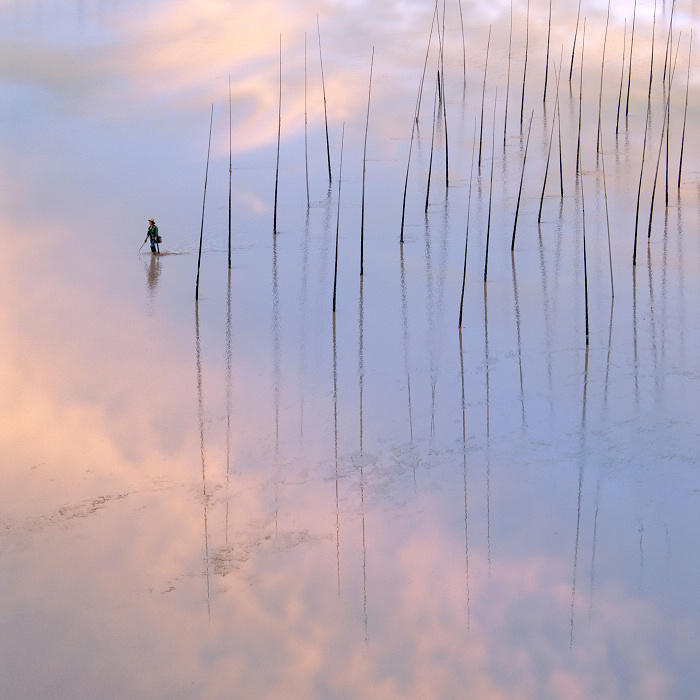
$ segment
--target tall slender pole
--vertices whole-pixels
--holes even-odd
[[[578,173],[580,169],[581,134],[582,120],[582,97],[583,75],[583,69],[585,46],[586,19],[584,16],[584,21],[581,56],[580,79],[579,104],[579,111],[578,130],[577,145],[576,168],[576,172]]]
[[[345,123],[343,123],[341,139],[341,147],[340,164],[338,182],[338,194],[337,221],[335,247],[335,260],[334,273],[333,296],[333,301],[332,308],[334,315],[336,311],[337,287],[338,265],[339,235],[339,225],[340,211],[341,195],[342,173],[344,134]]]
[[[426,54],[423,71],[420,83],[415,114],[415,121],[418,122],[419,118],[420,109],[422,101],[422,95],[430,48],[432,41],[432,36],[436,20],[438,9],[438,0],[436,0],[434,9]]]
[[[585,212],[584,186],[582,176],[581,181],[582,216],[583,236],[583,255],[584,277],[585,312],[585,321],[586,345],[588,348],[589,342],[589,316],[588,293],[587,268],[586,243]]]
[[[599,108],[597,134],[597,140],[596,153],[600,153],[600,144],[602,124],[601,125],[602,113],[602,96],[603,82],[605,58],[610,12],[610,0],[608,0],[608,5],[605,31],[601,67],[601,72],[599,96]]]
[[[543,98],[543,102],[547,101],[546,100],[546,95],[548,79],[549,55],[550,48],[551,26],[551,22],[552,0],[550,0],[549,3],[548,35],[547,39],[546,62],[545,76],[544,83]]]
[[[279,162],[281,135],[281,112],[282,90],[282,36],[280,33],[279,76],[279,100],[278,123],[277,156],[274,201],[273,228],[273,234],[277,235],[277,210],[278,192],[279,170]]]
[[[436,117],[438,106],[437,98],[439,86],[439,79],[437,80],[434,98],[434,104],[433,121],[431,145],[431,149],[429,163],[428,175],[425,205],[425,213],[427,213],[429,204],[429,198],[431,179],[433,155],[434,149],[435,129]]]
[[[485,64],[482,92],[481,118],[480,131],[478,163],[479,173],[481,166],[482,147],[483,135],[484,104],[485,98],[485,89],[490,45],[491,29],[490,25],[489,31]]]
[[[465,291],[467,264],[468,236],[469,231],[470,211],[471,197],[473,178],[474,162],[476,139],[476,120],[475,118],[474,127],[472,154],[470,172],[470,180],[468,200],[467,215],[465,239],[465,252],[464,257],[463,280],[461,294],[459,321],[459,327],[461,330],[463,315],[463,308]]]
[[[631,83],[632,59],[634,39],[634,35],[636,16],[636,12],[637,0],[635,0],[634,6],[632,27],[631,34],[631,39],[629,59],[628,72],[628,81],[626,101],[626,107],[625,116],[627,120],[629,111],[630,89]]]
[[[461,0],[459,0],[459,7],[461,28],[463,48],[463,70],[464,88],[466,88],[466,48],[464,30],[463,16],[462,9],[462,5]],[[512,5],[511,10],[512,12]]]
[[[665,104],[665,108],[663,120],[662,131],[656,168],[652,190],[648,231],[648,238],[650,238],[651,234],[655,194],[657,184],[658,174],[663,146],[664,140],[664,136],[668,141],[668,133],[666,129],[668,115],[670,103],[671,89],[675,72],[675,66],[677,59],[678,50],[680,42],[680,38],[677,46],[673,69],[670,74],[669,83],[669,88]]]
[[[495,145],[495,122],[497,98],[497,87],[494,102],[492,134],[492,156],[491,167],[490,186],[489,199],[488,218],[487,229],[484,274],[484,284],[487,280],[488,258],[489,249],[490,229],[491,221],[492,201],[493,181]]]
[[[532,110],[530,119],[524,155],[519,190],[516,207],[514,222],[511,250],[513,252],[517,228],[517,224],[524,179],[525,166],[529,144],[533,115],[534,117],[534,110]]]
[[[510,22],[509,41],[508,58],[507,81],[504,120],[504,136],[503,143],[505,152],[506,144],[507,120],[508,114],[509,83],[510,82],[511,62],[512,36],[513,21],[513,0],[511,0],[510,9]]]
[[[367,142],[370,109],[371,91],[374,51],[373,46],[370,72],[368,98],[366,127],[364,143],[363,160],[362,197],[361,212],[361,235],[360,258],[360,275],[363,275],[364,269],[364,226],[365,204],[365,186],[366,164]]]
[[[607,234],[609,253],[609,259],[611,283],[611,295],[614,300],[614,291],[613,268],[611,246],[610,226],[608,205],[608,201],[606,181],[606,177],[603,141],[601,132],[600,141],[600,154],[602,166],[604,191],[605,207],[606,214]]]
[[[623,38],[623,42],[622,63],[619,93],[617,110],[616,125],[616,137],[619,132],[619,122],[621,102],[624,74],[626,46],[626,17],[625,20]]]
[[[209,140],[206,165],[203,201],[201,226],[198,257],[196,283],[195,301],[198,302],[198,296],[200,273],[201,258],[203,237],[204,213],[205,209],[206,193],[208,176],[208,172],[210,153],[211,139],[213,119],[213,103],[211,109],[210,121]]]
[[[541,196],[538,215],[538,223],[540,223],[547,180],[554,132],[556,120],[555,119],[556,113],[553,117],[552,122],[547,159]],[[557,83],[557,96],[555,102],[555,110],[558,106],[558,99],[559,79],[560,73],[556,75]],[[560,71],[561,69],[561,63],[560,65]]]
[[[445,26],[445,0],[443,0],[443,16],[442,39],[440,49],[440,59],[442,78],[443,87],[442,91],[443,95],[442,103],[443,107],[443,120],[445,140],[445,162],[446,184],[446,190],[449,190],[449,158],[448,135],[446,108],[446,104],[444,60]]]
[[[655,34],[656,15],[657,5],[657,1],[655,0],[654,5],[654,16],[652,28],[651,55],[650,68],[649,83],[648,96],[648,100],[650,100],[652,87],[653,75],[654,52]]]
[[[304,55],[304,114],[305,158],[306,191],[307,195],[307,211],[310,207],[309,181],[308,164],[308,121],[307,98],[307,35],[305,31],[305,42],[304,46],[305,50]]]
[[[327,149],[329,184],[332,182],[331,165],[329,138],[328,125],[327,108],[325,86],[325,82],[323,70],[321,43],[320,26],[317,13],[317,23],[319,47],[320,66],[321,72],[323,95],[325,125]]]
[[[526,30],[526,40],[523,75],[522,92],[521,100],[520,123],[521,132],[522,132],[524,105],[524,101],[526,78],[527,64],[529,41],[529,10],[530,4],[528,0],[527,5]]]
[[[228,205],[228,268],[231,269],[231,234],[232,212],[232,108],[231,85],[231,78],[229,73],[229,182]]]
[[[643,144],[642,159],[640,170],[640,175],[637,200],[636,206],[635,225],[634,243],[633,250],[633,267],[636,267],[636,258],[638,234],[638,229],[641,193],[645,156],[648,131],[650,106],[650,101],[648,101],[645,123],[645,131]]]
[[[580,17],[581,4],[581,0],[579,0],[575,32],[573,44],[572,49],[570,70],[569,79],[569,83],[571,83],[572,77],[575,52],[576,43]]]
[[[684,145],[686,125],[688,102],[689,78],[690,72],[692,45],[692,30],[691,28],[688,61],[688,72],[686,86],[685,106],[683,127],[682,134],[680,153],[678,173],[678,191],[681,187],[681,176],[682,164]]]

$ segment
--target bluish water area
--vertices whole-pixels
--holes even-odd
[[[637,2],[579,3],[357,2],[174,0],[6,1],[0,3],[0,225],[3,241],[0,318],[0,696],[4,698],[695,698],[700,682],[698,405],[700,309],[700,71],[690,39],[699,25],[696,2]],[[160,256],[141,245],[152,217],[163,235]]]

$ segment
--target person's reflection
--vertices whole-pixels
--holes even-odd
[[[145,265],[147,276],[147,311],[148,315],[154,315],[155,311],[155,304],[156,292],[161,270],[161,257],[156,255],[151,255],[149,258],[149,263]]]

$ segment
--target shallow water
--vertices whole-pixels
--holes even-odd
[[[433,33],[417,129],[411,134],[434,8],[432,3],[112,1],[0,3],[0,159],[3,266],[0,532],[0,696],[11,698],[233,697],[366,698],[692,698],[699,684],[698,431],[700,268],[698,156],[700,69],[688,64],[688,34],[698,23],[696,2],[676,2],[672,46],[679,46],[670,100],[669,201],[665,206],[664,60],[671,3],[637,6],[628,119],[624,118],[633,2],[616,3],[605,42],[605,5],[583,1],[572,76],[568,81],[577,7],[554,1],[546,98],[543,102],[549,2],[530,2],[526,91],[522,96],[527,4],[515,3],[509,74],[510,5],[463,2],[464,50],[458,3],[446,2],[445,109],[433,128],[438,50]],[[359,276],[365,130],[373,49],[364,203],[364,274]],[[162,256],[139,249],[150,217],[160,226]],[[282,88],[277,233],[273,229],[282,35]],[[332,177],[329,185],[318,34],[320,27]],[[514,251],[511,244],[530,115],[532,121]],[[228,271],[229,132],[232,169],[232,269]],[[687,75],[689,99],[680,191],[677,186]],[[467,268],[462,329],[458,327],[467,226]],[[540,226],[536,222],[551,139],[552,146]],[[596,143],[604,40],[601,148]],[[203,241],[198,304],[194,300],[200,230]],[[332,313],[336,235],[338,239],[337,309]],[[659,171],[651,232],[648,221],[657,162]],[[581,94],[581,172],[575,169]],[[404,242],[399,241],[409,152]],[[308,120],[308,203],[306,184],[304,113]],[[632,265],[638,195],[640,200],[636,265]],[[483,130],[481,169],[471,162]],[[648,96],[653,31],[655,52],[651,101]],[[482,92],[489,24],[491,31],[486,87]],[[579,93],[584,16],[586,24],[582,88]],[[429,210],[423,211],[432,149]],[[213,103],[211,161],[205,163]],[[564,195],[560,196],[559,129]],[[622,115],[615,135],[621,81]]]

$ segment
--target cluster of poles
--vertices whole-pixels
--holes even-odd
[[[449,156],[444,61],[446,0],[436,0],[434,8],[422,75],[419,84],[408,151],[399,240],[403,247],[408,186],[414,139],[419,121],[433,36],[437,34],[438,50],[437,76],[433,100],[433,121],[424,213],[428,213],[437,121],[441,120],[445,158],[445,186],[449,189]],[[676,4],[673,0],[666,35],[663,74],[664,95],[663,120],[654,173],[647,236],[651,237],[655,198],[664,146],[666,165],[665,204],[669,205],[669,156],[670,102],[681,37],[679,32],[674,44],[674,16]],[[554,75],[554,107],[537,220],[540,224],[556,132],[558,141],[560,195],[564,198],[564,177],[559,89],[563,71],[563,46],[558,64],[550,58],[552,19],[552,0],[550,0],[542,102],[546,104],[551,62]],[[578,126],[576,158],[576,179],[580,183],[582,219],[582,239],[587,345],[589,340],[585,205],[581,164],[581,138],[583,95],[583,73],[586,31],[586,17],[581,18],[581,0],[579,0],[572,45],[568,79],[571,86],[577,49],[580,42],[580,85],[578,99]],[[462,327],[472,191],[475,166],[481,176],[486,105],[486,91],[491,43],[491,27],[489,27],[483,72],[480,117],[475,119],[469,180],[463,273],[458,327]],[[625,23],[615,130],[616,139],[619,133],[623,102],[625,121],[629,116],[632,66],[634,57],[637,4],[635,0],[628,50],[627,39],[627,19]],[[654,9],[646,118],[637,196],[632,264],[636,266],[644,169],[648,159],[647,152],[654,70],[654,49],[657,27],[657,0],[654,0]],[[611,0],[608,4],[601,62],[596,145],[596,157],[602,166],[609,255],[611,294],[614,298],[614,285],[602,123],[602,98]],[[360,237],[360,276],[364,275],[364,238],[367,135],[369,130],[374,48],[371,57],[363,155]],[[487,284],[491,222],[498,91],[496,87],[492,121],[491,166],[483,278]],[[278,126],[273,215],[273,235],[277,235],[277,220],[282,111],[282,38],[280,34]],[[333,295],[332,310],[336,312],[341,193],[345,123],[343,123],[339,161]],[[534,110],[529,117],[512,229],[511,254],[514,252]],[[530,4],[528,0],[525,28],[525,46],[519,116],[521,136],[525,125],[525,101],[530,35]],[[323,98],[329,189],[332,184],[331,156],[320,25],[317,18],[318,44]],[[503,133],[503,147],[505,153],[511,77],[513,36],[513,4],[511,0]],[[692,45],[692,30],[689,43],[684,115],[678,164],[677,186],[680,191],[687,119]],[[206,196],[214,107],[212,103],[204,189],[195,296],[198,300]],[[231,236],[232,112],[231,83],[229,78],[229,155],[228,266],[231,269]],[[308,167],[307,108],[307,47],[305,34],[304,51],[304,96],[305,158],[307,210],[310,206]],[[466,46],[461,0],[458,0],[463,52],[464,87],[466,92]]]

